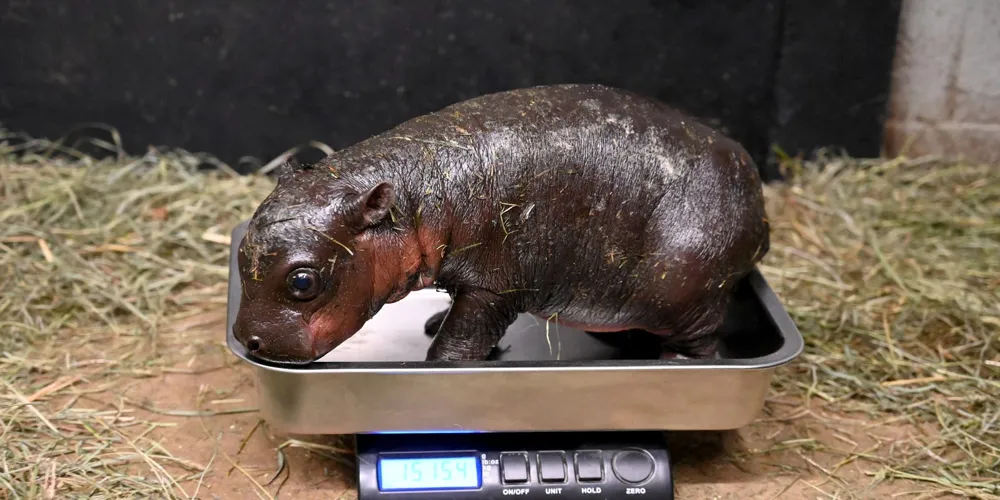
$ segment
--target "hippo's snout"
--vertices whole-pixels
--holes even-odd
[[[260,350],[261,346],[261,342],[258,336],[251,336],[247,341],[245,346],[251,354],[254,354]]]
[[[301,365],[313,362],[317,358],[310,333],[307,328],[301,321],[290,318],[279,319],[274,316],[260,316],[248,313],[244,310],[239,313],[233,328],[235,337],[244,347],[251,358],[276,364]]]

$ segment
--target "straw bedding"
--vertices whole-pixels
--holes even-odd
[[[154,420],[134,417],[135,402],[123,401],[115,408],[95,404],[92,398],[136,379],[175,369],[171,325],[192,314],[192,305],[224,303],[229,230],[248,216],[273,185],[264,175],[239,176],[205,156],[152,150],[142,157],[128,157],[113,143],[90,141],[109,152],[102,160],[56,142],[4,135],[0,139],[0,391],[0,498],[59,498],[192,497],[205,479],[206,468],[143,436],[158,425]],[[788,183],[766,188],[774,242],[762,269],[805,336],[807,347],[801,359],[779,371],[772,391],[776,397],[801,399],[804,408],[820,407],[930,430],[915,438],[920,444],[885,453],[858,450],[844,459],[873,462],[871,481],[905,480],[970,497],[1000,499],[1000,182],[991,167],[928,159],[860,160],[830,155],[813,162],[787,161]]]

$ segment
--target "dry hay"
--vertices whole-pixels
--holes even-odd
[[[71,497],[191,497],[198,491],[206,467],[170,453],[145,432],[157,425],[131,415],[141,403],[120,398],[115,406],[97,404],[93,394],[112,393],[127,381],[173,369],[169,363],[170,325],[186,315],[190,304],[224,303],[228,230],[248,216],[273,185],[265,177],[236,175],[225,168],[198,172],[207,159],[182,152],[151,152],[140,158],[126,157],[109,144],[110,157],[99,161],[46,141],[0,140],[0,283],[0,459],[0,498]],[[873,483],[901,478],[923,482],[929,491],[943,490],[978,498],[1000,498],[1000,184],[989,167],[931,160],[865,161],[832,156],[812,163],[789,162],[790,183],[767,188],[774,245],[762,268],[807,339],[802,359],[778,372],[774,393],[801,399],[806,408],[826,407],[886,422],[911,423],[927,431],[888,453],[859,449],[843,459],[874,462]],[[838,468],[822,470],[835,479]]]
[[[236,222],[249,216],[272,186],[265,177],[238,176],[224,169],[199,173],[205,160],[183,152],[161,153],[154,151],[140,158],[113,157],[101,161],[64,153],[67,149],[43,140],[0,145],[0,283],[0,398],[0,492],[7,491],[10,498],[65,498],[69,495],[103,498],[190,497],[205,467],[172,455],[159,443],[143,437],[158,424],[132,417],[137,403],[121,400],[112,408],[90,398],[93,393],[114,392],[124,380],[157,375],[165,369],[170,340],[160,336],[169,325],[184,318],[189,305],[224,302],[228,251],[227,234]],[[171,475],[166,467],[180,465],[184,476]]]
[[[885,458],[873,458],[883,465],[877,477],[914,479],[964,495],[1000,498],[1000,232],[1000,187],[995,168],[923,159],[913,160],[868,161],[834,158],[822,161],[826,168],[820,172],[815,164],[789,166],[795,182],[768,190],[768,206],[775,244],[762,269],[783,300],[806,340],[805,353],[795,367],[779,376],[777,387],[805,398],[816,397],[841,412],[859,412],[892,422],[930,425],[933,431],[916,439],[919,446],[902,446]]]

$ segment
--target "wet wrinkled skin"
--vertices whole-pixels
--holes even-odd
[[[451,309],[427,322],[436,332],[427,360],[484,360],[520,312],[597,333],[641,329],[661,336],[664,350],[691,357],[712,356],[731,289],[768,252],[769,234],[758,170],[741,145],[657,101],[629,92],[596,85],[555,85],[485,95],[409,121],[306,167],[286,166],[275,189],[256,211],[240,249],[239,270],[244,293],[234,330],[237,337],[257,358],[282,363],[305,363],[318,359],[359,330],[385,303],[402,299],[408,292],[435,285],[452,295]],[[288,274],[301,267],[315,270],[316,286],[293,295]],[[299,276],[298,287],[310,284]]]

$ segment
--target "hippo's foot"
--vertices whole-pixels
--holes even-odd
[[[426,321],[424,330],[425,334],[432,337],[437,334],[444,320],[448,313],[448,309],[447,309],[434,314]]]
[[[664,339],[661,344],[659,359],[663,360],[710,359],[714,359],[718,358],[718,349],[719,345],[717,336],[713,334],[701,335],[694,338],[683,341],[678,341],[671,338]]]
[[[488,359],[510,325],[517,318],[517,313],[502,296],[482,290],[473,290],[456,295],[450,309],[444,317],[428,351],[427,361],[482,361]]]
[[[497,360],[505,353],[511,350],[512,346],[508,345],[507,347],[502,348],[498,346],[494,346],[487,357],[487,360]]]
[[[660,351],[660,359],[669,360],[680,360],[691,359],[704,360],[717,358],[720,345],[720,340],[718,329],[723,322],[726,303],[722,302],[715,307],[705,308],[698,314],[684,324],[653,332],[661,338]]]

